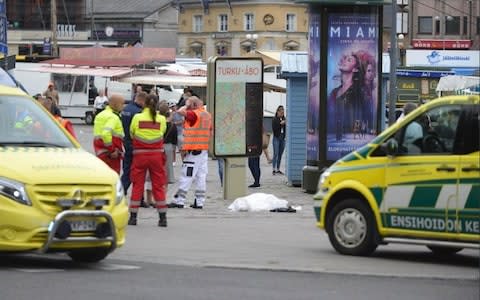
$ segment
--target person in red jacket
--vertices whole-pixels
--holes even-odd
[[[58,109],[59,108],[55,109],[55,104],[53,98],[49,96],[45,97],[41,96],[38,96],[37,99],[53,116],[70,134],[73,138],[78,141],[77,137],[74,130],[73,125],[71,121],[61,117],[61,116],[57,114]]]
[[[165,191],[167,180],[165,169],[164,136],[166,129],[166,118],[157,112],[157,106],[158,100],[156,95],[148,95],[145,105],[142,112],[134,115],[130,127],[130,136],[132,140],[133,153],[133,157],[130,175],[133,186],[129,208],[130,214],[128,225],[137,225],[137,214],[144,191],[145,182],[147,171],[149,172],[152,188],[152,192],[159,215],[158,227],[167,227],[167,221],[166,217],[167,207]]]
[[[120,174],[121,162],[124,150],[123,145],[124,132],[120,116],[119,115],[123,108],[124,102],[124,97],[118,94],[112,94],[109,99],[109,103],[105,109],[95,117],[94,124],[94,139],[93,144],[95,153],[98,157],[119,174]]]

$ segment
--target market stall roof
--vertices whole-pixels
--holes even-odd
[[[17,70],[26,71],[48,73],[62,74],[77,75],[84,75],[104,77],[117,77],[124,76],[133,72],[133,69],[129,68],[102,68],[74,66],[63,66],[43,65],[39,65],[33,68],[23,69],[19,69]]]
[[[140,74],[138,75],[123,77],[118,79],[119,82],[123,82],[136,84],[159,85],[168,85],[198,87],[207,87],[207,77],[203,76],[185,76],[179,75],[157,74]],[[285,93],[286,91],[285,87],[275,85],[270,83],[264,82],[263,89],[264,91],[273,92],[280,92]]]
[[[154,61],[158,62],[171,63],[175,62],[175,48],[147,48],[139,47],[117,48],[93,47],[88,47],[84,48],[60,48],[60,58],[45,61],[44,63],[62,65],[88,66],[107,67],[131,67],[137,65],[147,64]]]
[[[263,58],[264,66],[271,65],[280,65],[280,57],[281,51],[275,51],[259,50],[255,50],[248,53],[247,56],[252,57],[259,57]]]
[[[207,87],[207,77],[201,76],[179,76],[175,75],[155,74],[151,74],[149,75],[145,74],[143,75],[138,75],[120,78],[118,81],[122,82],[138,84],[159,85],[176,85],[180,86],[203,87]]]
[[[437,86],[436,89],[437,92],[451,91],[455,91],[472,87],[480,85],[480,77],[474,76],[451,75],[447,76],[441,77]]]

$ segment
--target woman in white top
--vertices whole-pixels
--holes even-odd
[[[99,95],[95,98],[94,103],[95,115],[101,112],[105,107],[107,103],[108,105],[108,98],[105,94],[104,90],[100,90],[99,93]]]

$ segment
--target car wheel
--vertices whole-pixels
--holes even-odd
[[[94,121],[94,116],[92,112],[86,112],[85,115],[85,123],[88,125],[92,125]]]
[[[94,248],[92,249],[91,249],[74,250],[68,253],[68,254],[72,260],[76,262],[89,263],[94,263],[102,260],[107,257],[107,256],[110,252],[108,248]]]
[[[327,221],[327,230],[330,242],[339,253],[347,255],[369,255],[375,250],[378,245],[376,241],[376,226],[373,214],[368,206],[362,201],[358,199],[346,199],[337,203],[328,214]]]
[[[435,254],[441,256],[449,256],[454,254],[462,250],[464,248],[455,247],[437,246],[426,246]]]

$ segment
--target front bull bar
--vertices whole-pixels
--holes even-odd
[[[47,240],[40,250],[41,253],[46,253],[50,248],[52,244],[60,243],[75,242],[95,242],[99,243],[106,242],[110,242],[111,244],[109,250],[111,252],[116,249],[117,241],[117,237],[115,228],[113,220],[111,216],[108,212],[104,211],[98,211],[78,210],[74,211],[66,210],[59,213],[54,219],[53,224],[49,224],[49,230]],[[68,237],[64,239],[56,238],[55,235],[61,223],[71,217],[102,217],[106,219],[108,224],[111,229],[111,236],[103,238],[93,237]]]

